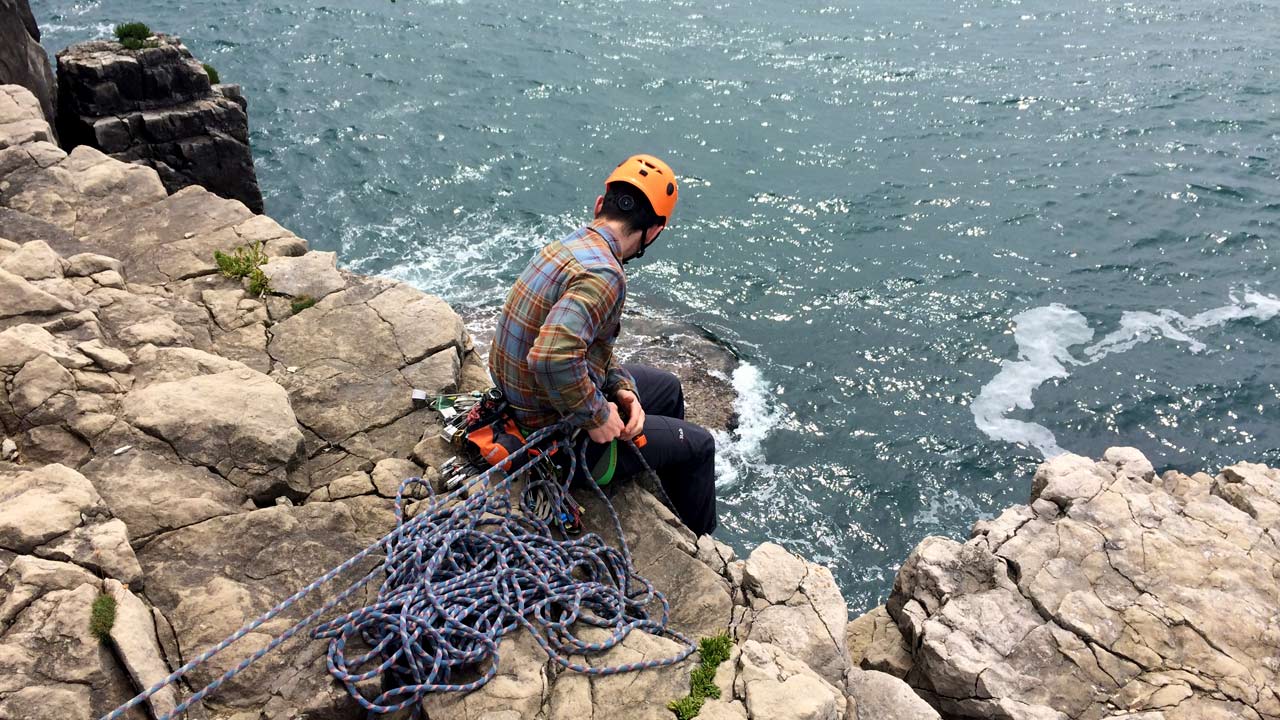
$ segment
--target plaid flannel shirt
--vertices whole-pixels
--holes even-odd
[[[635,390],[634,381],[614,358],[613,347],[618,334],[626,289],[617,241],[606,228],[592,224],[544,247],[529,263],[509,293],[500,314],[489,357],[490,373],[513,409],[516,421],[527,428],[543,427],[563,419],[588,430],[604,423],[608,416],[606,395],[621,389]]]

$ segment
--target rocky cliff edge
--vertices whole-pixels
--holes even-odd
[[[102,715],[390,530],[395,488],[407,476],[433,477],[448,453],[431,412],[413,407],[410,390],[476,390],[486,384],[482,366],[460,319],[445,302],[398,282],[349,274],[277,223],[195,185],[168,195],[155,171],[82,146],[67,154],[54,145],[35,98],[20,86],[0,86],[0,413],[5,434],[0,465],[0,718],[64,720]],[[938,717],[902,680],[851,666],[846,646],[847,607],[829,571],[767,543],[743,559],[710,538],[695,539],[652,495],[628,483],[612,497],[641,573],[669,596],[673,627],[695,638],[728,631],[735,645],[715,678],[721,697],[707,702],[699,717],[767,720],[876,720]],[[517,632],[503,641],[498,676],[474,694],[434,696],[426,705],[431,718],[497,719],[672,718],[666,704],[688,693],[693,660],[669,668],[597,678],[558,670],[526,634]],[[363,712],[327,675],[322,642],[297,637],[209,697],[193,718],[356,718]],[[287,618],[265,625],[129,716],[161,715],[314,607],[305,604]],[[249,244],[263,247],[272,293],[260,296],[218,273],[213,254]],[[672,654],[673,641],[635,631],[621,647],[584,662],[609,665]],[[91,623],[109,601],[115,621]]]

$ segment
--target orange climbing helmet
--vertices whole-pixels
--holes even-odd
[[[678,188],[675,174],[667,164],[656,157],[646,154],[638,154],[625,159],[609,176],[605,182],[606,187],[613,182],[625,182],[638,188],[648,199],[656,215],[668,222],[675,208],[678,196]]]

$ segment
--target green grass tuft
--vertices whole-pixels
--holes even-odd
[[[158,41],[150,39],[153,33],[145,23],[133,22],[117,25],[114,30],[115,35],[125,49],[134,50],[159,46]]]
[[[700,644],[700,653],[703,663],[716,666],[729,659],[733,643],[731,639],[725,632],[715,636],[701,638]]]
[[[705,698],[695,696],[691,694],[679,700],[668,703],[668,709],[672,711],[679,720],[691,720],[699,714],[705,701]]]
[[[220,83],[220,77],[218,71],[212,66],[206,63],[205,62],[202,66],[208,76],[211,85],[215,85]]]
[[[699,666],[692,671],[690,679],[690,693],[683,698],[670,702],[668,707],[675,715],[678,720],[690,720],[699,714],[706,698],[721,698],[720,688],[714,684],[714,680],[718,666],[729,658],[733,642],[725,632],[715,636],[701,638],[699,645],[699,651],[701,659]]]
[[[291,306],[292,314],[296,315],[304,310],[316,305],[317,300],[309,295],[303,295],[292,299]]]
[[[268,258],[263,248],[263,243],[259,242],[254,244],[237,247],[230,254],[219,251],[214,251],[214,258],[220,272],[225,276],[231,278],[248,278],[250,293],[259,297],[270,292],[269,280],[260,267],[267,262]]]
[[[89,627],[90,632],[100,640],[105,641],[108,637],[114,623],[117,605],[115,600],[111,595],[101,594],[92,603]]]
[[[137,22],[130,22],[121,24],[115,26],[114,33],[118,40],[123,42],[127,39],[135,39],[139,41],[144,41],[151,37],[153,33],[145,23]]]

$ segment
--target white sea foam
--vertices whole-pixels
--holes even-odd
[[[780,422],[781,415],[775,402],[771,389],[758,368],[744,361],[732,373],[731,384],[735,392],[734,407],[739,419],[739,426],[731,432],[713,431],[717,445],[716,469],[718,487],[727,487],[739,481],[749,467],[757,473],[768,474],[771,469],[765,459],[764,442]]]
[[[1063,453],[1050,430],[1038,424],[1008,418],[1006,414],[1017,408],[1033,409],[1032,392],[1049,379],[1069,377],[1068,364],[1076,364],[1068,348],[1092,340],[1093,333],[1083,315],[1061,304],[1030,309],[1015,316],[1015,340],[1018,344],[1019,359],[1003,361],[997,375],[981,389],[970,407],[978,428],[990,438],[1035,446],[1047,457]]]
[[[1033,410],[1032,393],[1049,379],[1070,377],[1070,366],[1091,365],[1110,355],[1125,352],[1141,344],[1162,338],[1185,344],[1191,353],[1206,351],[1206,345],[1192,334],[1197,331],[1239,320],[1266,321],[1280,315],[1280,297],[1249,291],[1240,298],[1232,296],[1230,304],[1201,312],[1189,317],[1172,310],[1128,311],[1122,314],[1118,328],[1082,350],[1083,358],[1073,355],[1071,348],[1092,341],[1093,333],[1084,315],[1061,304],[1030,309],[1016,316],[1014,336],[1018,346],[1018,359],[1002,361],[1000,370],[993,379],[983,386],[971,406],[977,427],[991,439],[1018,443],[1034,447],[1048,458],[1064,452],[1049,429],[1037,423],[1008,418],[1015,409]]]

